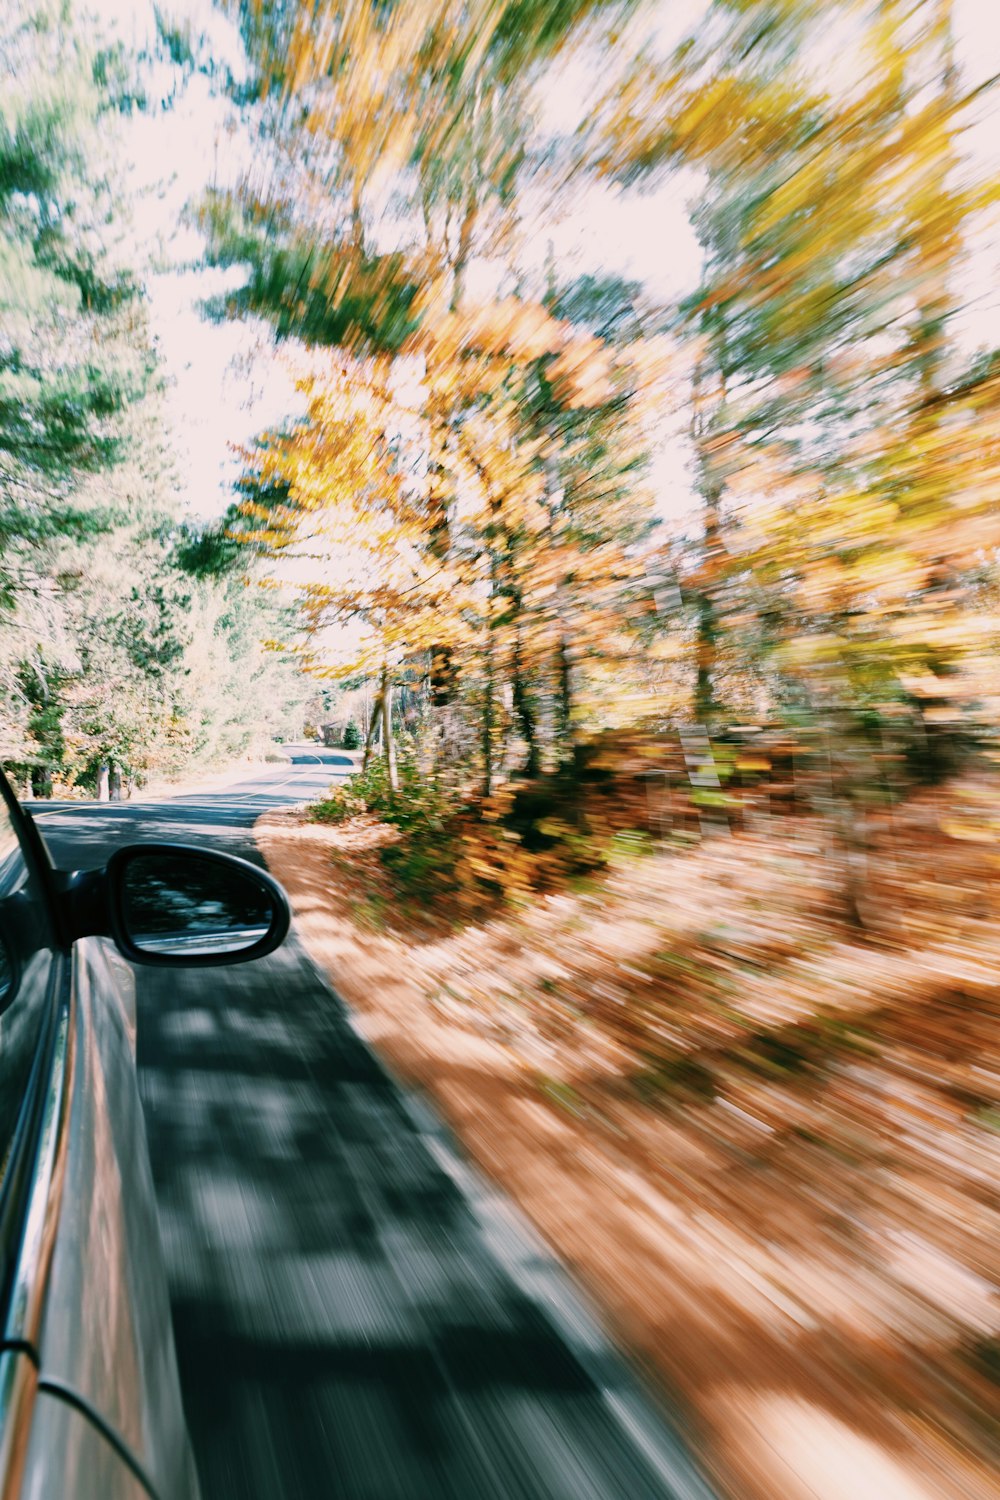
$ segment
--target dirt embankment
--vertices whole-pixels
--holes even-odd
[[[878,931],[853,936],[840,925],[836,865],[815,828],[785,824],[619,865],[601,885],[463,930],[409,923],[394,905],[377,850],[391,832],[365,818],[337,828],[308,823],[302,814],[269,815],[256,828],[268,864],[290,892],[302,937],[355,1012],[362,1031],[401,1075],[427,1089],[472,1157],[513,1196],[606,1312],[610,1326],[684,1407],[695,1442],[726,1486],[744,1500],[997,1500],[1000,1354],[1000,858],[993,845],[943,833],[919,807],[868,872]]]

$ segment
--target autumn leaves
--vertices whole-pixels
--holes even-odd
[[[714,0],[705,23],[664,57],[647,45],[629,56],[631,5],[566,7],[560,28],[525,23],[516,73],[510,65],[515,6],[291,7],[291,53],[268,129],[277,162],[275,217],[311,265],[340,263],[335,347],[304,317],[297,331],[312,351],[303,385],[307,417],[247,455],[249,470],[284,499],[245,507],[253,541],[273,555],[310,554],[316,567],[300,587],[314,666],[404,679],[464,723],[467,770],[489,787],[498,773],[569,762],[578,737],[633,714],[716,722],[736,714],[810,714],[835,734],[856,717],[920,713],[920,705],[988,718],[992,712],[1000,388],[990,350],[978,356],[954,336],[973,240],[997,200],[997,177],[965,148],[966,130],[990,95],[957,69],[950,2],[736,5]],[[702,285],[680,306],[654,307],[642,289],[608,279],[572,283],[550,256],[542,275],[523,254],[538,199],[603,176],[629,187],[681,166],[698,170],[702,187],[691,213],[705,252]],[[582,111],[576,138],[540,145],[531,109],[554,55],[607,55],[608,90]],[[646,463],[666,411],[689,405],[698,520],[685,527],[659,527]],[[823,67],[824,35],[835,20],[857,51],[857,73]],[[409,286],[403,337],[378,274],[390,226],[393,287]],[[296,286],[278,298],[282,333],[295,333]],[[672,583],[666,615],[649,594],[652,575]],[[332,628],[351,622],[353,645],[337,654]],[[470,270],[500,267],[488,294]]]

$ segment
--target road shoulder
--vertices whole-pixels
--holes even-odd
[[[639,1263],[596,1273],[584,1246],[607,1242],[593,1230],[613,1208],[615,1163],[595,1160],[586,1149],[578,1158],[573,1140],[555,1140],[538,1129],[537,1106],[507,1055],[484,1037],[473,1047],[437,1021],[420,986],[403,971],[391,946],[361,942],[351,920],[337,915],[322,827],[307,823],[301,810],[267,813],[255,824],[254,837],[267,865],[289,893],[301,942],[348,1008],[354,1026],[398,1084],[414,1126],[437,1161],[462,1190],[494,1255],[526,1294],[542,1302],[575,1358],[590,1371],[640,1452],[657,1467],[675,1500],[706,1500],[731,1491],[723,1463],[717,1461],[695,1411],[685,1404],[668,1417],[660,1364],[628,1306],[645,1301]],[[626,1372],[626,1362],[611,1354],[604,1325],[636,1372],[609,1387],[608,1371]],[[606,1273],[631,1292],[624,1302],[604,1279]],[[651,1401],[642,1393],[644,1386],[662,1393]],[[657,1328],[653,1335],[659,1343],[668,1330]]]

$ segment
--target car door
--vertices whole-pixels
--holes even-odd
[[[161,1500],[190,1500],[198,1493],[183,1416],[148,1155],[134,1068],[134,1014],[103,939],[87,936],[72,944],[61,930],[54,878],[41,841],[0,777],[0,1269],[2,1277],[2,1340],[0,1344],[0,1495],[5,1500],[127,1500],[151,1494]]]

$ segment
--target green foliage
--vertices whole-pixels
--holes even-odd
[[[42,796],[54,786],[94,792],[106,770],[127,789],[156,774],[230,759],[301,731],[308,688],[294,662],[264,650],[261,641],[282,635],[284,620],[272,600],[242,587],[247,558],[226,535],[227,522],[202,532],[176,524],[176,493],[156,357],[147,320],[140,270],[121,257],[129,209],[114,194],[113,116],[143,106],[150,61],[165,64],[168,81],[206,66],[203,38],[174,29],[161,17],[157,59],[102,41],[99,22],[59,0],[34,0],[26,7],[0,0],[0,42],[5,80],[0,102],[0,741],[5,761]]]
[[[397,744],[398,787],[395,791],[390,787],[387,765],[382,757],[373,758],[367,767],[333,788],[328,797],[310,807],[310,816],[314,821],[338,824],[363,814],[370,814],[399,832],[398,841],[383,846],[379,854],[404,898],[429,903],[453,888],[458,847],[458,824],[454,804],[447,791],[422,773],[415,741],[404,734]]]
[[[238,498],[231,503],[220,522],[203,526],[181,525],[175,543],[174,555],[178,566],[193,577],[221,579],[238,574],[243,575],[253,558],[263,555],[265,549],[258,539],[259,532],[268,525],[279,525],[287,508],[290,486],[286,481],[265,479],[251,464],[236,482],[235,488]],[[254,460],[265,458],[269,450],[284,434],[261,434],[251,454]]]
[[[308,240],[300,227],[288,225],[273,217],[261,225],[247,221],[237,200],[209,195],[198,216],[209,237],[209,262],[220,266],[247,265],[250,273],[244,286],[229,296],[205,302],[205,315],[217,320],[255,315],[270,320],[278,339],[297,338],[321,346],[349,346],[363,352],[396,353],[418,325],[412,310],[417,288],[400,255],[359,255],[346,247]]]
[[[399,785],[395,792],[390,788],[386,763],[382,756],[374,755],[367,767],[332,787],[328,797],[313,805],[310,815],[315,821],[338,823],[364,812],[373,813],[386,823],[404,830],[438,827],[447,816],[448,804],[430,779],[421,773],[416,746],[412,736],[398,736],[396,748]]]
[[[0,107],[0,601],[10,609],[44,564],[38,551],[66,536],[81,540],[107,529],[114,517],[105,499],[84,485],[127,459],[131,438],[130,411],[148,391],[155,364],[144,325],[137,279],[105,250],[107,221],[114,218],[97,132],[102,100],[94,79],[90,37],[62,8],[38,0],[26,7],[0,7],[0,49],[9,78]]]
[[[620,343],[640,337],[659,321],[649,303],[641,283],[614,276],[596,276],[587,274],[565,285],[552,287],[544,300],[545,304],[556,317],[588,330],[603,340]]]
[[[316,822],[330,824],[339,824],[361,815],[369,810],[368,799],[369,793],[375,790],[368,785],[368,773],[359,773],[359,778],[352,777],[348,780],[332,787],[328,796],[311,805],[309,812],[310,819]]]
[[[183,526],[175,546],[175,558],[179,569],[196,578],[222,578],[237,571],[244,571],[248,561],[244,547],[228,534],[226,522],[217,526],[197,527]]]
[[[570,36],[596,14],[623,15],[635,7],[624,0],[508,0],[495,8],[491,20],[494,28],[491,48],[494,64],[505,79],[515,79],[517,74],[538,61],[557,52]]]
[[[342,737],[342,747],[349,750],[354,750],[359,748],[361,743],[361,736],[359,728],[356,722],[352,718],[345,726]]]

